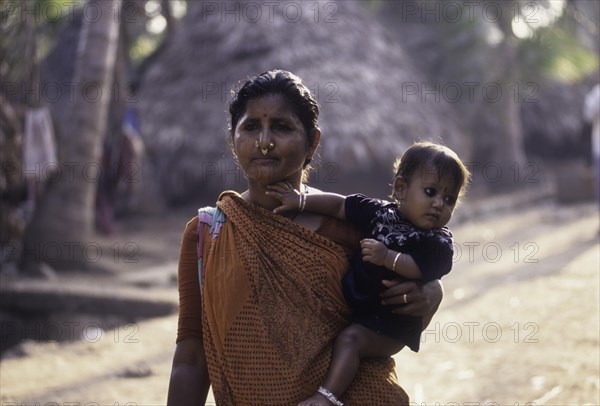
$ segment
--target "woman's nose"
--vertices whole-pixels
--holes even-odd
[[[271,137],[270,132],[268,127],[264,127],[260,132],[258,140],[258,143],[261,148],[266,149],[269,145],[271,141]]]

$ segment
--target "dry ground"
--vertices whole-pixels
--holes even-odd
[[[597,207],[591,203],[562,207],[547,202],[526,208],[482,217],[453,227],[457,244],[457,260],[453,272],[445,278],[445,300],[427,331],[420,353],[403,351],[396,356],[399,379],[416,405],[600,405],[599,305],[599,220]],[[1,406],[28,404],[79,405],[164,405],[176,328],[176,315],[119,325],[113,330],[100,331],[87,328],[87,340],[58,343],[26,342],[17,350],[22,356],[4,358],[0,363]],[[189,213],[175,212],[168,216],[149,221],[133,220],[123,223],[117,238],[103,240],[103,244],[136,242],[138,263],[105,261],[104,266],[113,268],[113,275],[89,279],[85,283],[135,283],[148,291],[176,297],[176,288],[168,282],[175,271],[178,239]]]

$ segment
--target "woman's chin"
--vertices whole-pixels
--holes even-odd
[[[254,165],[249,170],[245,172],[249,183],[255,183],[264,185],[268,185],[283,181],[290,181],[293,179],[301,179],[301,170],[299,173],[283,171],[279,167]]]
[[[247,177],[249,184],[264,185],[270,185],[285,180],[285,176],[279,176],[279,174],[274,174],[265,173],[261,174],[256,174],[248,175]]]

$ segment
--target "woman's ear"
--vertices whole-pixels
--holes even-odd
[[[401,176],[397,176],[394,181],[393,192],[393,196],[396,201],[400,201],[404,199],[405,199],[408,187],[407,183]]]
[[[320,142],[320,140],[321,132],[319,128],[317,128],[316,127],[314,136],[312,145],[311,145],[307,156],[307,160],[312,160],[313,157]]]
[[[227,144],[229,145],[233,158],[237,165],[239,163],[238,160],[237,152],[235,148],[235,145],[233,140],[234,134],[230,133],[230,134],[227,138]]]

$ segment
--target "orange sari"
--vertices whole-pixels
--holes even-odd
[[[294,405],[313,394],[323,380],[329,367],[333,344],[337,335],[349,322],[350,311],[343,297],[340,280],[348,265],[347,255],[338,244],[285,218],[248,203],[235,192],[224,192],[216,205],[227,218],[215,239],[207,226],[202,229],[202,315],[203,339],[210,378],[217,405]],[[394,372],[394,360],[389,359],[363,360],[358,374],[343,398],[346,405],[408,405],[408,397],[399,385]]]

